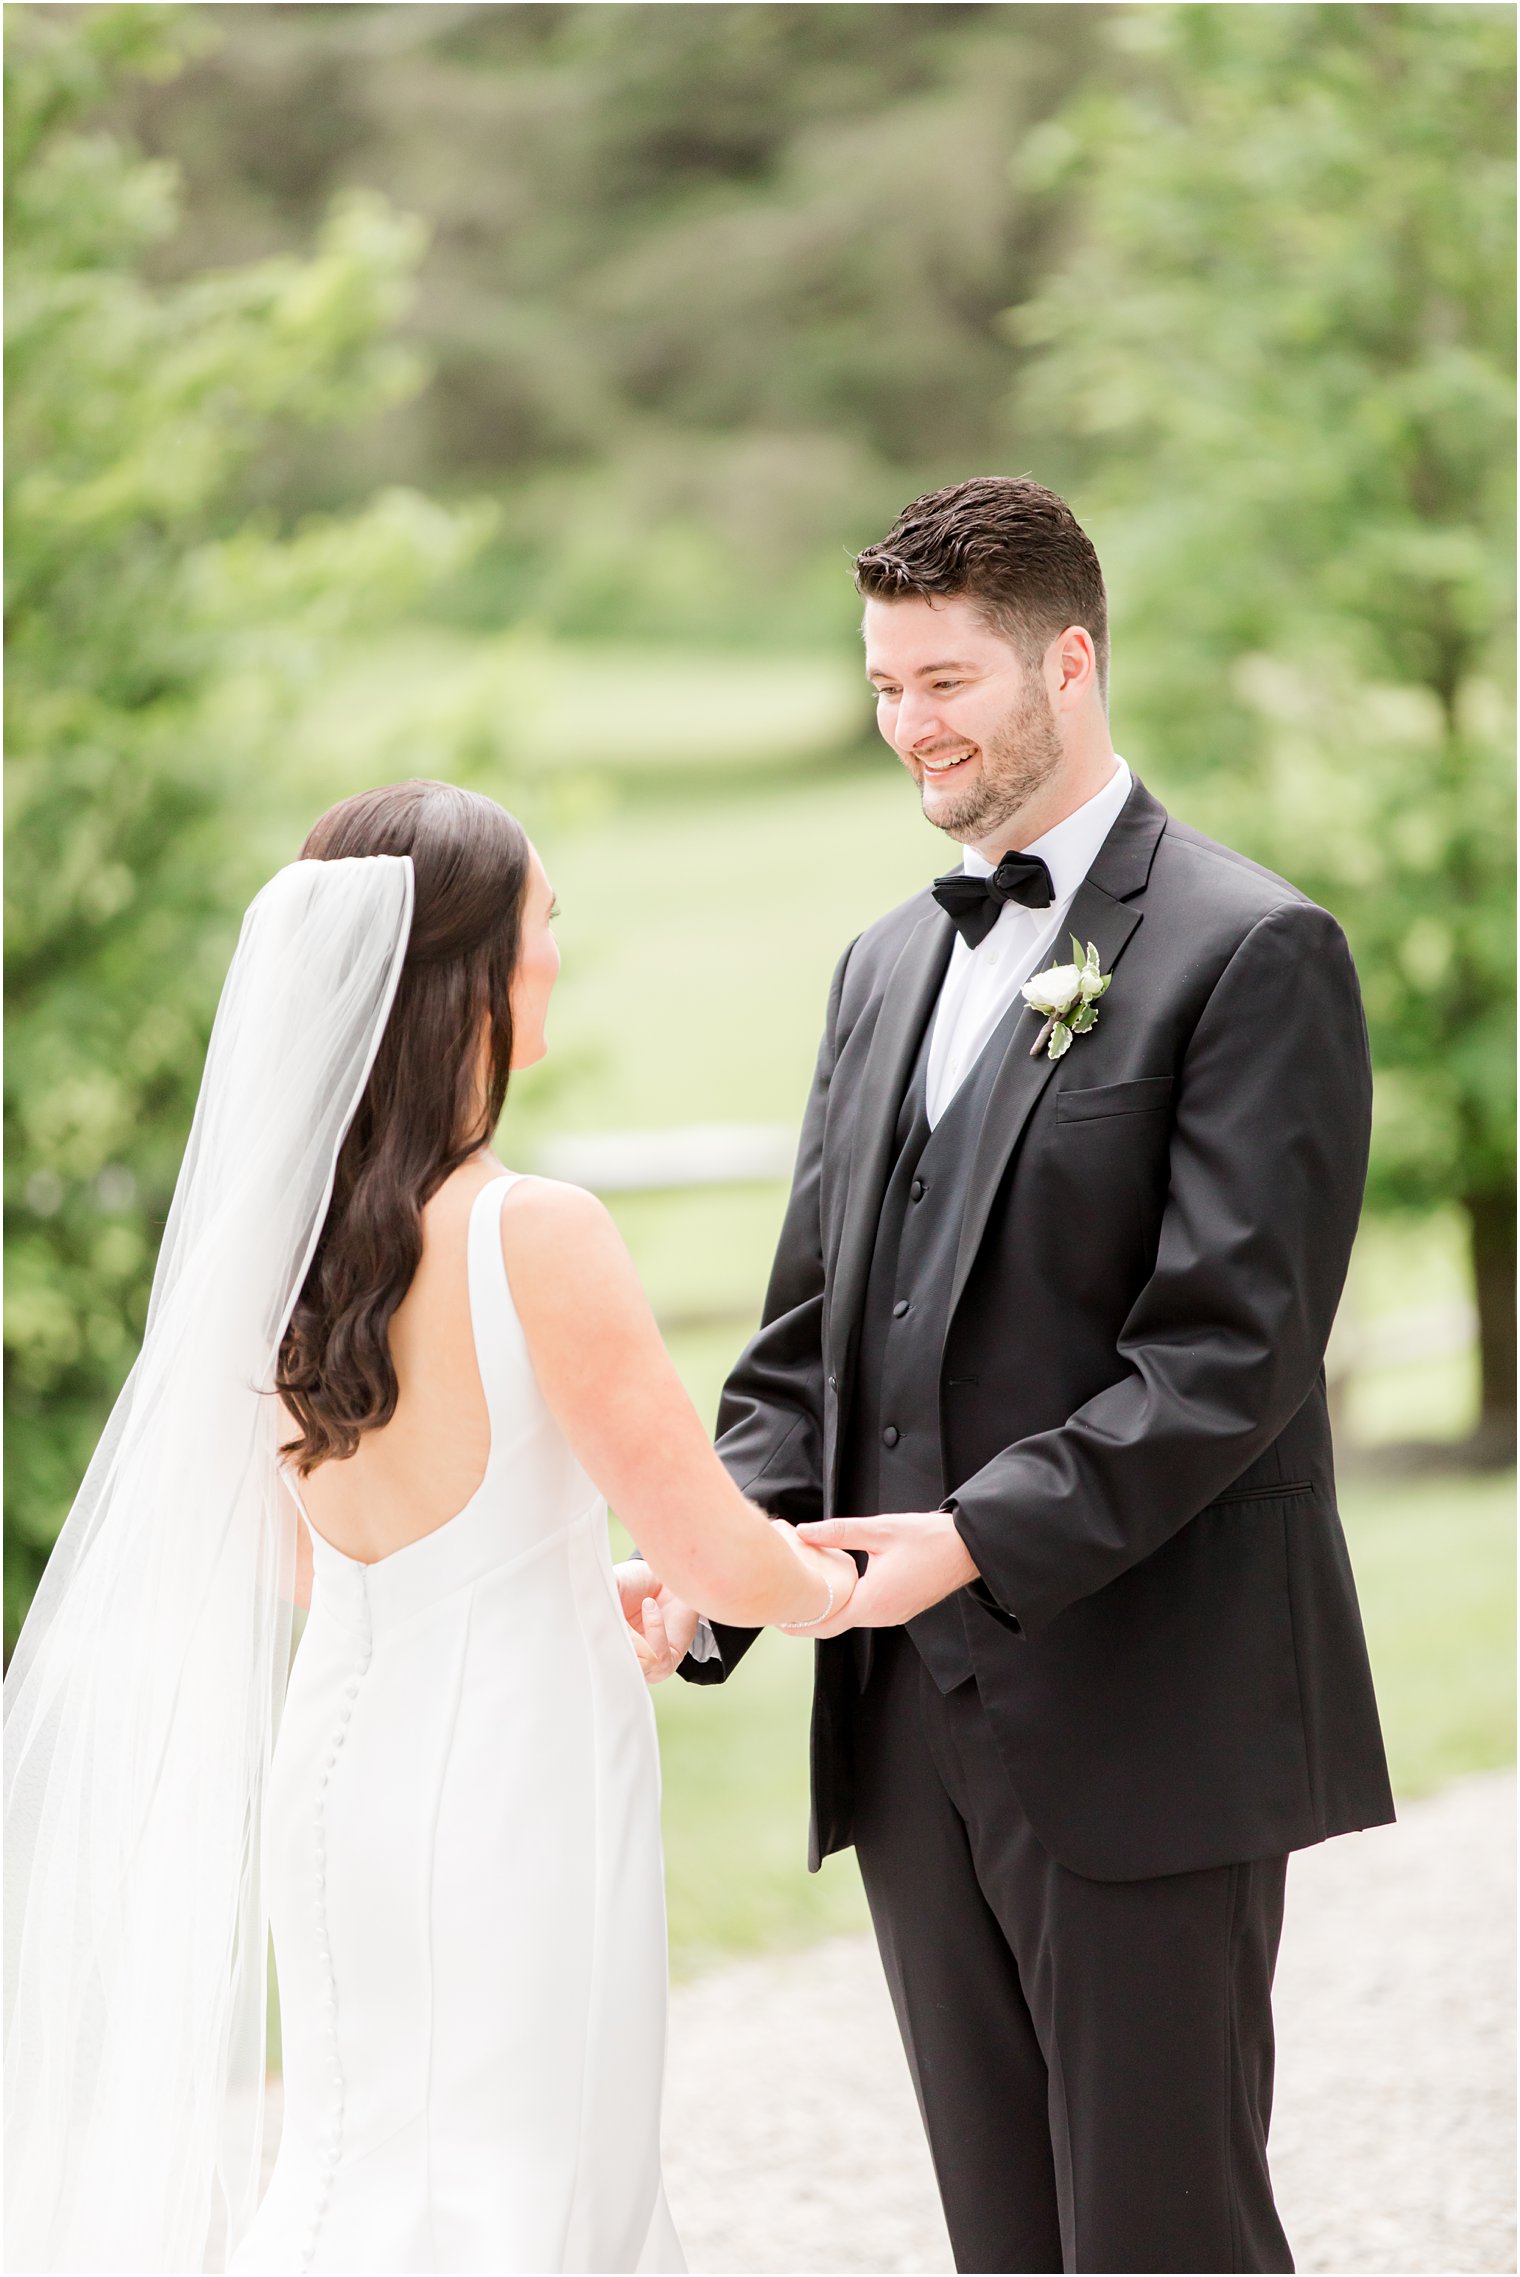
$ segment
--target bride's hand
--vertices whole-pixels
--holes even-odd
[[[778,1624],[783,1633],[809,1639],[825,1639],[841,1634],[852,1625],[848,1607],[860,1575],[854,1558],[846,1551],[831,1549],[809,1541],[786,1520],[772,1519],[774,1525],[787,1527],[804,1564],[824,1590],[833,1590],[833,1599],[826,1618]]]
[[[699,1614],[659,1583],[646,1562],[637,1558],[614,1566],[622,1609],[646,1682],[652,1685],[670,1678],[688,1651],[698,1626]]]

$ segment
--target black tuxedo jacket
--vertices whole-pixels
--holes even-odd
[[[1065,930],[1095,944],[1111,981],[1096,1025],[1057,1062],[1029,1055],[1039,1018],[1018,1019],[969,1153],[938,1382],[946,1501],[981,1575],[962,1596],[972,1663],[1003,1766],[1041,1841],[1061,1864],[1095,1879],[1137,1879],[1278,1854],[1394,1815],[1367,1657],[1335,1495],[1322,1360],[1360,1212],[1372,1089],[1358,981],[1335,920],[1282,880],[1176,822],[1137,781],[1076,898]],[[839,962],[762,1325],[731,1374],[721,1406],[719,1454],[745,1493],[793,1522],[833,1513],[860,1311],[900,1099],[948,960],[954,930],[926,890],[869,927]],[[851,1728],[858,1691],[850,1638],[817,1646],[811,1863],[851,1841]],[[689,1680],[722,1680],[754,1633],[719,1627],[722,1663],[682,1663]]]

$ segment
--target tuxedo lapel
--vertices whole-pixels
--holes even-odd
[[[932,1011],[953,946],[954,930],[942,912],[933,907],[917,922],[892,968],[862,1072],[852,1128],[852,1150],[840,1237],[827,1288],[824,1339],[830,1366],[840,1366],[865,1293],[882,1200],[891,1167],[893,1137],[900,1105],[925,1024]]]
[[[979,1129],[973,1153],[946,1320],[952,1320],[983,1237],[996,1192],[1030,1115],[1055,1067],[1044,1050],[1030,1056],[1044,1018],[1028,1008],[1015,1023]],[[1166,819],[1165,811],[1138,780],[1072,903],[1063,931],[1097,947],[1102,970],[1112,973],[1143,914],[1124,897],[1142,892]],[[1051,962],[1064,962],[1070,946],[1063,936],[1051,950]]]
[[[946,1319],[952,1318],[979,1247],[998,1186],[1029,1116],[1055,1069],[1045,1050],[1030,1056],[1045,1017],[1028,1008],[1015,1022],[997,1078],[989,1094],[972,1156],[964,1211]],[[1074,898],[1068,920],[1070,932],[1097,948],[1103,971],[1111,972],[1140,920],[1140,912],[1114,900],[1087,879]],[[1066,961],[1065,942],[1052,951],[1051,962]]]

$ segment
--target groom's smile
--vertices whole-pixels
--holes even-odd
[[[914,755],[918,760],[921,778],[925,773],[937,776],[949,773],[977,755],[974,747],[943,755],[920,752]]]

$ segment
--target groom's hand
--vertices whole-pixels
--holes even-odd
[[[821,1546],[868,1553],[868,1564],[838,1622],[809,1633],[825,1637],[840,1634],[852,1627],[898,1626],[977,1578],[979,1573],[948,1511],[833,1519],[799,1525],[799,1535]]]
[[[621,1605],[646,1682],[656,1684],[672,1675],[690,1647],[700,1615],[657,1581],[646,1562],[635,1559],[614,1566]]]

